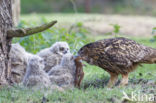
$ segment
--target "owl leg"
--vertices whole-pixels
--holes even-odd
[[[120,83],[120,86],[124,86],[128,84],[128,74],[122,74],[122,79]]]
[[[110,76],[110,79],[108,83],[108,87],[110,88],[114,86],[118,78],[118,74],[110,73],[109,72]]]

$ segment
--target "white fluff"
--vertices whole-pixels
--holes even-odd
[[[51,82],[56,84],[61,87],[65,88],[69,88],[74,87],[75,73],[76,67],[74,62],[74,58],[72,54],[67,54],[65,55],[64,55],[61,61],[60,65],[58,65],[52,68],[48,73],[50,77]]]
[[[60,64],[60,63],[62,56],[68,53],[70,53],[69,45],[65,42],[58,42],[54,43],[50,48],[48,48],[42,50],[38,53],[36,54],[43,58],[45,62],[45,66],[44,70],[47,72],[53,67],[59,64]]]
[[[43,69],[44,67],[44,62],[42,58],[36,55],[33,56],[29,59],[27,68],[26,73],[24,77],[23,82],[22,82],[24,86],[35,89],[50,89],[55,90],[64,91],[63,88],[60,87],[56,85],[51,83],[49,76]]]
[[[42,87],[46,88],[50,87],[51,83],[50,85],[50,80],[48,75],[47,75],[43,69],[44,67],[44,63],[43,59],[36,55],[32,56],[28,62],[28,64],[25,76],[24,77],[23,82],[24,86],[31,87],[39,87],[43,88]]]
[[[12,44],[11,47],[11,49],[9,54],[11,59],[11,67],[12,67],[11,71],[12,81],[16,83],[20,83],[22,80],[26,70],[26,65],[27,67],[28,59],[33,55],[29,53],[25,51],[25,50],[20,44],[16,43],[17,44]]]

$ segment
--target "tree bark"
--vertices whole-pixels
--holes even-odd
[[[20,0],[12,0],[12,8],[13,22],[15,26],[17,26],[19,22],[20,16]]]
[[[31,28],[25,28],[19,29],[13,28],[13,24],[12,7],[12,0],[0,0],[0,85],[9,84],[11,83],[11,61],[9,57],[9,54],[11,46],[11,42],[13,37],[21,37],[34,34],[35,33],[43,31],[53,26],[57,21],[53,21],[49,23],[39,26]]]
[[[9,29],[13,27],[12,16],[11,4],[11,0],[0,0],[0,84],[8,84],[9,82],[11,68],[10,64],[11,65],[10,59],[9,58],[9,54],[11,43],[12,38],[7,38],[7,29]]]

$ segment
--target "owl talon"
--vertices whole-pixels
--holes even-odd
[[[122,74],[122,79],[119,85],[119,87],[125,86],[128,85],[128,74]]]

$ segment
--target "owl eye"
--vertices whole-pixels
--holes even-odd
[[[64,51],[66,49],[64,47],[60,47],[59,49],[60,51]]]
[[[39,61],[40,63],[44,63],[44,61],[42,60]]]

